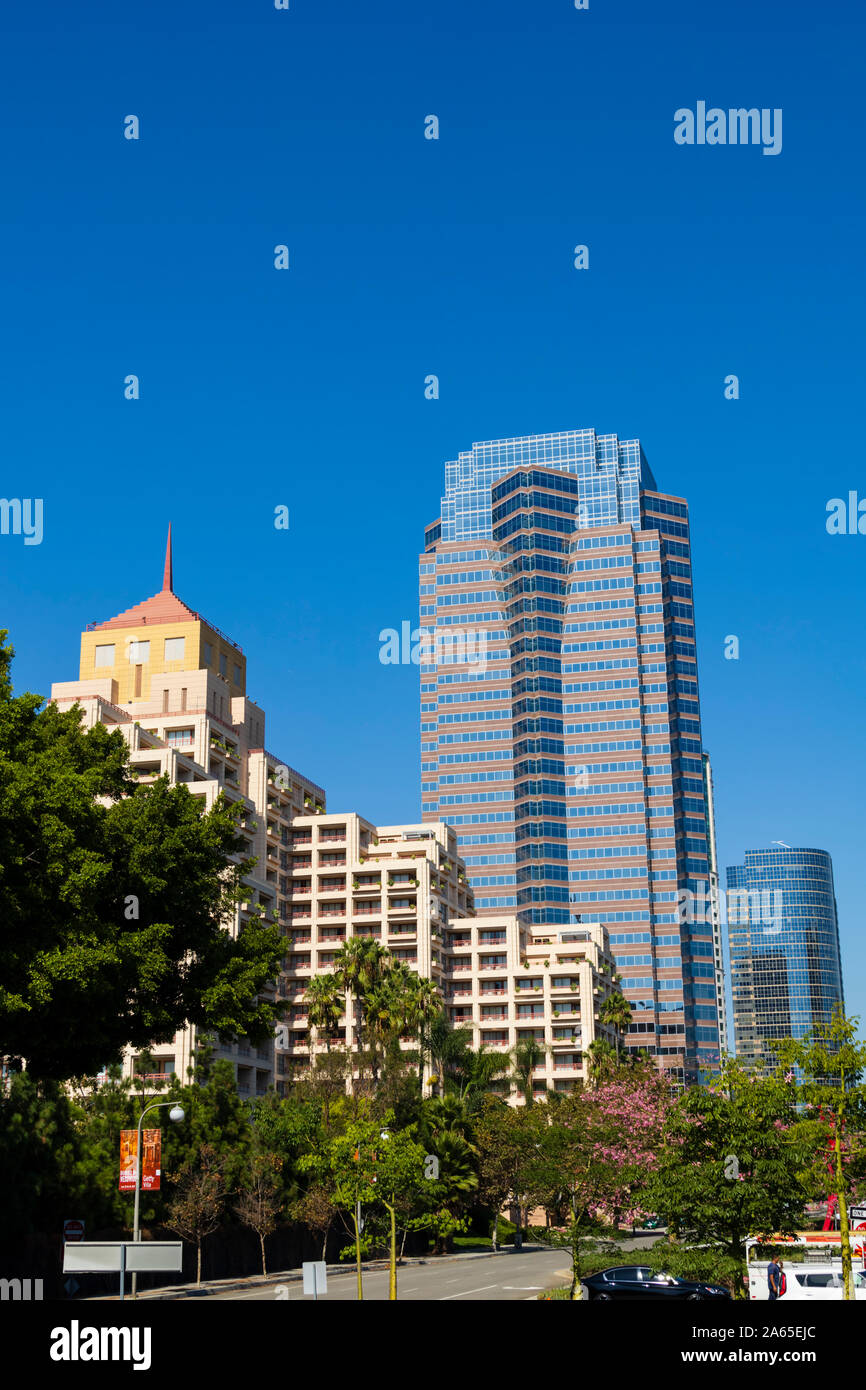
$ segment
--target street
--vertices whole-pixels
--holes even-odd
[[[473,1257],[398,1268],[398,1299],[409,1301],[517,1301],[534,1299],[539,1292],[566,1282],[569,1274],[569,1253],[563,1250],[518,1252],[507,1250],[497,1255]],[[353,1266],[344,1271],[328,1275],[328,1293],[323,1296],[330,1300],[356,1301],[356,1276]],[[275,1300],[280,1286],[272,1284],[261,1288],[212,1295],[201,1301],[209,1303],[215,1300]],[[388,1269],[364,1273],[364,1300],[388,1300]],[[288,1301],[300,1301],[305,1298],[300,1281],[281,1286],[288,1291]]]

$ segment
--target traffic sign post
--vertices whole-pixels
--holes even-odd
[[[316,1300],[319,1293],[325,1294],[327,1290],[327,1276],[326,1263],[322,1261],[302,1263],[303,1279],[303,1291],[305,1295],[312,1295]]]
[[[859,1232],[860,1238],[856,1243],[859,1247],[864,1269],[866,1269],[866,1206],[860,1205],[853,1205],[848,1208],[849,1221],[852,1233]]]

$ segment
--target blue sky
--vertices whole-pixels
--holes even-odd
[[[835,863],[848,1008],[863,1014],[863,571],[866,537],[826,534],[827,500],[866,489],[862,444],[864,194],[861,75],[865,23],[853,4],[735,0],[688,15],[681,3],[592,0],[584,13],[565,0],[295,1],[282,13],[267,0],[150,0],[146,6],[48,1],[0,17],[4,342],[0,416],[3,496],[44,498],[43,544],[0,535],[0,614],[17,647],[16,685],[42,691],[77,674],[79,631],[159,589],[166,522],[175,523],[175,590],[245,647],[251,693],[268,711],[267,746],[326,786],[330,806],[390,822],[418,817],[417,670],[378,663],[378,631],[417,616],[417,553],[443,487],[443,462],[476,440],[585,426],[641,440],[661,488],[686,495],[691,507],[705,745],[714,759],[721,866],[774,839],[830,850]],[[783,109],[783,152],[770,158],[754,147],[678,147],[673,112],[698,102]],[[275,244],[290,246],[291,270],[273,269]],[[126,374],[140,376],[141,400],[123,400]],[[575,244],[590,246],[590,270],[572,268]],[[125,115],[140,116],[141,140],[123,139]],[[289,532],[272,528],[276,505],[290,507]],[[423,139],[425,115],[440,117],[440,140]],[[723,659],[726,635],[740,637],[740,660]],[[740,400],[724,400],[724,377],[739,376]],[[440,376],[440,400],[424,400],[427,374]]]

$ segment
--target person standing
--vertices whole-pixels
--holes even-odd
[[[781,1290],[781,1268],[773,1255],[767,1267],[768,1297],[771,1301],[779,1298]]]

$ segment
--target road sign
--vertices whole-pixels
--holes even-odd
[[[133,1273],[149,1271],[166,1272],[182,1272],[183,1242],[125,1242],[81,1242],[64,1244],[63,1273],[93,1272],[98,1273],[120,1273],[120,1299],[123,1301],[126,1271]]]
[[[327,1291],[327,1277],[326,1264],[323,1260],[314,1262],[304,1262],[302,1266],[303,1276],[303,1291],[305,1295],[313,1295],[316,1299],[320,1293],[324,1295]]]
[[[85,1229],[85,1222],[75,1219],[70,1219],[63,1222],[63,1237],[64,1241],[79,1242],[83,1240]]]
[[[849,1218],[853,1221],[866,1221],[866,1206],[860,1205],[853,1205],[848,1208],[848,1212]]]

